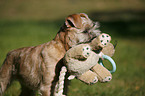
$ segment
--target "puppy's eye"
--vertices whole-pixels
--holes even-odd
[[[67,21],[71,27],[75,27],[73,23],[69,20],[67,20]]]

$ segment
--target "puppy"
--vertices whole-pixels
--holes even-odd
[[[94,38],[100,34],[98,22],[94,22],[91,20],[89,18],[86,14],[82,13],[78,13],[80,14],[74,14],[67,17],[64,24],[60,29],[55,38],[51,41],[47,43],[36,46],[20,48],[20,49],[13,50],[8,53],[6,58],[0,70],[0,93],[3,94],[7,87],[11,82],[11,81],[15,79],[19,80],[22,87],[22,89],[21,96],[30,96],[35,95],[35,91],[38,90],[41,94],[43,96],[53,96],[55,91],[54,91],[56,84],[58,81],[59,73],[62,66],[63,66],[62,59],[67,50],[74,46],[78,44],[89,42]],[[67,84],[65,84],[65,89],[64,94],[66,94],[67,86]]]

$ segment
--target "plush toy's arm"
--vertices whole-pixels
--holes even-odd
[[[108,42],[109,43],[111,40],[111,36],[107,35],[109,34],[102,33],[102,34],[92,40],[89,45],[92,47],[92,50],[97,50],[106,46]]]
[[[89,44],[91,47],[91,49],[97,53],[101,53],[102,51],[102,53],[111,57],[114,55],[115,51],[115,49],[112,43],[110,43],[111,39],[111,36],[107,35],[109,34],[102,33],[102,34],[92,40]]]
[[[73,47],[69,50],[68,50],[66,54],[68,55],[66,57],[77,59],[82,59],[87,58],[90,54],[91,49],[90,45],[86,44],[81,44]]]

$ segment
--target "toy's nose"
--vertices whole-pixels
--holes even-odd
[[[104,80],[103,78],[103,82],[107,82],[111,81],[112,77],[110,76],[107,77],[106,76]]]

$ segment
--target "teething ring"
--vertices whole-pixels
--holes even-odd
[[[114,69],[110,70],[109,69],[110,73],[114,73],[116,70],[116,65],[113,59],[110,57],[106,55],[104,55],[101,57],[109,61],[111,64],[113,68]],[[101,65],[104,66],[101,58],[99,61],[100,66]]]

